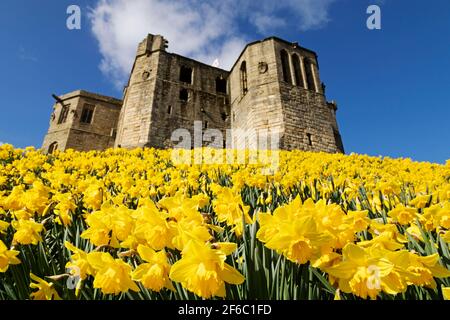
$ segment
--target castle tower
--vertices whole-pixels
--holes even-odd
[[[167,42],[162,36],[149,34],[139,45],[129,81],[124,93],[124,102],[119,120],[117,141],[115,145],[128,148],[139,147],[153,147],[162,148],[172,146],[184,138],[172,140],[172,135],[176,129],[187,129],[193,146],[194,122],[201,125],[200,131],[209,128],[216,128],[225,134],[225,130],[230,126],[229,114],[230,110],[227,92],[228,88],[227,82],[228,72],[167,51]],[[211,140],[213,146],[223,146],[223,141]]]
[[[343,146],[336,119],[337,104],[326,100],[323,84],[320,79],[318,62],[316,53],[297,44],[273,37],[251,43],[246,46],[230,71],[211,66],[177,54],[166,52],[168,43],[162,36],[149,34],[138,46],[135,59],[128,83],[124,91],[124,102],[116,99],[82,91],[73,92],[58,98],[42,148],[51,153],[54,149],[102,150],[112,146],[129,148],[140,147],[166,148],[175,146],[190,147],[203,145],[217,147],[252,148],[264,138],[267,147],[289,150],[297,149],[330,152],[344,152]],[[280,141],[268,141],[265,135],[276,134]],[[231,127],[233,135],[227,133]]]
[[[53,111],[50,120],[49,128],[44,140],[42,147],[43,151],[50,153],[56,150],[60,150],[73,149],[82,151],[97,150],[103,150],[114,146],[114,142],[116,137],[116,129],[122,101],[114,98],[88,92],[81,90],[54,97],[57,99],[53,107]]]
[[[323,86],[320,80],[317,56],[313,51],[301,47],[296,43],[291,43],[275,37],[271,37],[264,40],[248,44],[232,68],[230,75],[231,125],[233,130],[239,129],[247,131],[246,136],[236,136],[234,143],[242,144],[244,139],[248,137],[248,132],[257,133],[268,129],[279,134],[280,138],[280,149],[290,150],[295,149],[334,152],[344,152],[335,114],[337,108],[336,103],[327,102]]]

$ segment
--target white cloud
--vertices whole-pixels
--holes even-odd
[[[320,27],[328,22],[328,6],[335,0],[286,0],[282,1],[262,0],[255,2],[251,0],[224,0],[220,1],[202,0],[99,0],[88,16],[92,26],[92,31],[99,44],[99,48],[102,58],[100,65],[102,72],[114,81],[118,87],[122,86],[127,79],[133,62],[137,45],[148,33],[163,35],[169,42],[169,51],[194,58],[211,65],[215,59],[219,58],[221,68],[227,69],[231,67],[237,57],[248,41],[246,35],[241,33],[237,26],[240,19],[250,21],[263,36],[272,35],[277,29],[289,25],[285,17],[286,13],[298,22],[297,27],[301,30]]]
[[[256,13],[250,17],[251,21],[257,28],[260,33],[266,33],[270,30],[277,29],[286,25],[286,21],[282,18],[277,17],[266,13],[260,13],[258,12]]]
[[[329,18],[328,13],[330,5],[336,0],[288,0],[286,5],[294,10],[294,15],[297,15],[299,17],[298,26],[301,30],[305,30],[319,28],[329,22]]]

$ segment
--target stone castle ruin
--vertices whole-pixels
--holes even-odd
[[[214,129],[222,133],[223,141],[212,140],[202,145],[217,147],[236,147],[261,132],[274,132],[279,138],[278,148],[288,150],[296,149],[331,152],[345,152],[336,119],[337,104],[326,100],[323,84],[320,79],[318,62],[316,53],[297,44],[273,37],[247,44],[229,72],[167,51],[168,43],[163,36],[149,34],[138,46],[134,63],[123,96],[123,101],[113,98],[83,91],[75,91],[55,98],[49,129],[42,145],[43,150],[48,151],[72,149],[85,151],[92,150],[102,150],[112,147],[146,147],[165,148],[175,146],[179,140],[172,135],[178,129],[183,128],[194,134],[194,128],[200,126],[203,131]],[[231,141],[224,141],[229,129],[236,132]]]

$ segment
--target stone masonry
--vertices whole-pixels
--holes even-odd
[[[230,141],[213,140],[205,145],[216,147],[235,147],[258,136],[260,132],[278,133],[280,140],[279,148],[289,150],[295,149],[334,152],[344,152],[343,146],[336,119],[337,104],[333,102],[327,102],[323,85],[320,79],[318,62],[316,53],[297,44],[273,37],[251,43],[246,46],[229,72],[167,51],[168,43],[162,36],[149,34],[139,45],[128,83],[124,90],[123,101],[82,91],[77,91],[60,97],[61,101],[55,104],[49,129],[42,148],[50,153],[55,149],[100,150],[115,146],[128,148],[141,147],[167,148],[176,145],[180,141],[172,136],[175,130],[181,128],[188,129],[193,140],[194,122],[202,124],[200,130],[219,129],[225,140],[227,128],[237,132]],[[70,105],[66,116],[63,105]],[[61,117],[66,119],[61,124]]]
[[[84,151],[95,150],[102,150],[114,146],[117,124],[121,108],[122,101],[117,99],[83,91],[75,91],[59,97],[59,101],[57,101],[53,107],[53,112],[51,116],[49,128],[44,140],[42,147],[43,150],[50,153],[57,149],[61,150],[72,149]]]

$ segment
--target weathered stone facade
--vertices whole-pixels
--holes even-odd
[[[232,129],[239,128],[253,131],[268,130],[280,134],[280,148],[290,150],[294,149],[323,151],[330,152],[344,152],[336,120],[336,103],[327,103],[319,75],[317,57],[315,53],[296,44],[287,42],[278,38],[274,37],[255,42],[248,45],[236,62],[231,71],[229,80],[232,117],[231,125]],[[241,140],[246,137],[236,137]]]
[[[86,151],[93,150],[102,150],[114,146],[117,124],[120,112],[122,101],[109,97],[91,93],[84,91],[75,91],[59,97],[59,101],[54,104],[50,122],[49,129],[42,145],[42,149],[47,152],[51,152],[56,149],[62,150],[71,149]]]
[[[61,99],[73,105],[72,109],[81,114],[83,106],[89,98],[99,102],[89,127],[70,115],[66,123],[56,124],[61,111],[61,102],[55,105],[54,119],[51,124],[42,148],[51,151],[50,144],[57,141],[59,149],[75,148],[80,150],[103,149],[113,146],[130,148],[137,147],[149,147],[164,148],[176,145],[183,139],[173,132],[181,127],[188,130],[192,140],[194,136],[194,121],[202,127],[195,130],[216,129],[226,138],[226,130],[231,129],[236,133],[231,142],[226,140],[226,147],[235,147],[258,136],[260,132],[278,133],[280,140],[279,149],[296,149],[332,152],[344,152],[336,120],[337,104],[328,102],[320,78],[316,53],[297,44],[273,37],[251,43],[246,46],[230,72],[166,51],[167,42],[162,36],[149,34],[139,45],[128,83],[124,91],[124,98],[121,110],[119,100],[80,92],[64,95]],[[212,140],[204,146],[225,147],[225,141]],[[117,137],[113,138],[116,127]],[[98,112],[104,116],[98,117]]]
[[[194,121],[201,121],[203,128],[213,128],[221,130],[225,134],[226,129],[230,127],[229,117],[230,109],[227,93],[226,83],[229,72],[174,54],[165,51],[166,42],[163,37],[149,35],[138,47],[137,55],[124,96],[124,103],[120,118],[116,146],[129,147],[143,146],[163,148],[172,145],[171,136],[173,131],[179,128],[184,128],[189,130],[193,139]],[[220,141],[218,146],[222,146],[224,142]]]

